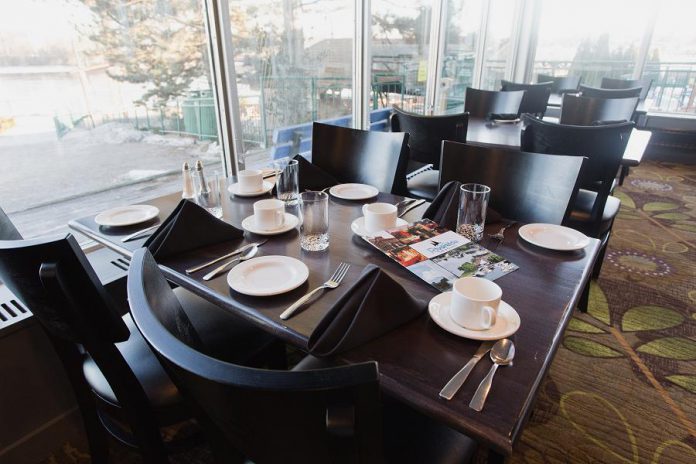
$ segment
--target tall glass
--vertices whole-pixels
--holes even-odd
[[[302,224],[300,228],[300,242],[301,248],[307,251],[318,251],[325,250],[329,245],[329,237],[328,194],[324,192],[312,191],[308,191],[300,194],[300,206],[302,218]]]
[[[221,171],[215,171],[204,179],[206,185],[201,185],[200,179],[194,175],[195,200],[197,204],[206,209],[209,213],[218,218],[222,218],[223,214],[222,208],[220,182],[224,177]]]
[[[277,199],[284,201],[288,205],[293,205],[297,204],[299,197],[298,164],[297,160],[282,160],[274,162],[274,169],[276,173],[276,183]]]
[[[482,240],[488,203],[491,189],[486,185],[470,183],[464,184],[460,187],[460,194],[457,225],[457,232],[473,241],[477,242]]]

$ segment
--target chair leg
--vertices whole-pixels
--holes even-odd
[[[599,277],[604,260],[607,248],[608,248],[607,243],[605,243],[601,250],[593,267],[592,275],[592,279],[598,279]]]
[[[630,171],[630,167],[628,166],[621,166],[621,168],[619,180],[619,185],[622,186],[625,178],[629,175]]]

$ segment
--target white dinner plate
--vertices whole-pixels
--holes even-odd
[[[353,233],[362,237],[367,236],[374,236],[378,233],[372,233],[368,232],[365,228],[365,219],[363,215],[353,221],[351,224],[351,229]],[[397,218],[395,227],[400,227],[408,225],[408,221],[406,221],[400,218]]]
[[[248,192],[244,191],[245,192],[239,191],[239,183],[232,184],[228,186],[228,191],[236,196],[243,197],[254,197],[266,194],[272,190],[274,186],[274,183],[264,180],[263,182],[263,186],[260,190]]]
[[[252,233],[260,235],[276,235],[284,233],[296,227],[299,222],[299,218],[292,214],[286,212],[285,215],[284,224],[280,227],[273,229],[262,229],[257,226],[253,215],[244,219],[241,224],[243,229]]]
[[[149,205],[129,205],[131,206],[118,207],[99,213],[94,219],[97,224],[102,226],[119,227],[128,226],[142,223],[150,220],[158,216],[159,210],[157,207]]]
[[[303,262],[291,257],[271,255],[250,259],[237,265],[228,273],[227,278],[228,285],[234,290],[245,295],[256,296],[271,296],[288,292],[302,285],[308,278],[309,270]]]
[[[450,307],[452,292],[448,291],[440,294],[434,297],[430,302],[428,307],[431,318],[443,329],[455,335],[470,339],[485,341],[488,340],[496,340],[508,337],[514,334],[519,328],[521,323],[519,315],[508,303],[501,301],[499,307],[496,322],[491,328],[484,330],[472,330],[461,326],[454,322],[450,314]]]
[[[363,200],[372,198],[378,195],[379,191],[378,189],[370,185],[354,183],[349,183],[345,184],[340,184],[332,187],[329,191],[330,194],[338,198],[348,200]]]
[[[510,120],[511,119],[493,119],[493,122],[500,124],[514,124],[519,122],[522,120],[519,118],[518,118]]]
[[[574,229],[554,224],[533,223],[522,226],[518,231],[520,237],[532,244],[547,249],[562,251],[569,251],[582,249],[589,244],[589,238],[582,233]]]

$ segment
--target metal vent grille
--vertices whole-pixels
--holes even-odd
[[[4,285],[0,284],[0,330],[1,330],[25,319],[29,318],[32,314]]]

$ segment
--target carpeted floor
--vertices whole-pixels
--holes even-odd
[[[516,464],[584,463],[679,464],[696,463],[696,166],[645,163],[636,169],[617,192],[622,204],[600,279],[593,285],[589,313],[575,315],[542,389],[533,414],[510,462]],[[84,453],[67,443],[48,463],[87,463]],[[205,448],[172,459],[182,463],[208,463],[213,461]],[[140,461],[135,453],[115,447],[113,462],[132,464]]]

